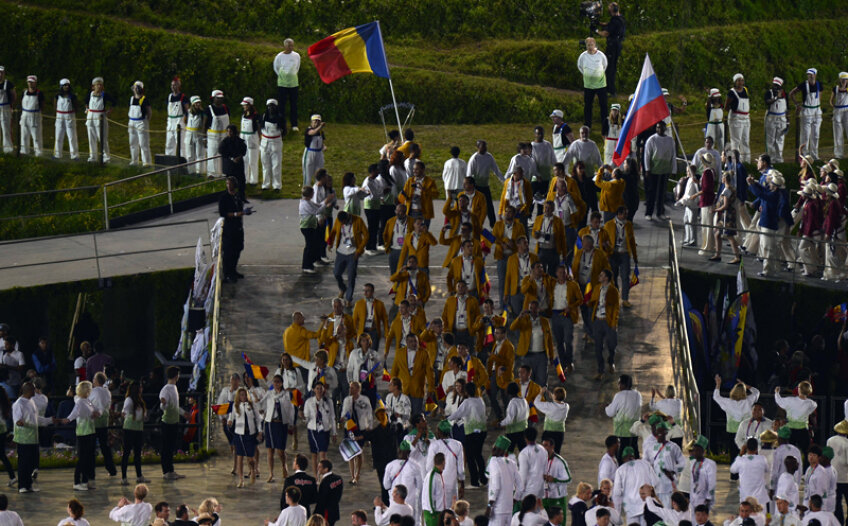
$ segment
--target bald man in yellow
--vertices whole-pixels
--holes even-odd
[[[315,332],[307,330],[304,326],[305,319],[301,311],[295,311],[292,315],[292,324],[284,331],[283,340],[284,351],[291,356],[299,358],[306,361],[310,361],[310,340],[319,338],[320,334],[320,330]]]

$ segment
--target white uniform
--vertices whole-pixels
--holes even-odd
[[[283,145],[282,134],[282,127],[277,123],[266,119],[267,112],[260,121],[262,127],[260,133],[261,137],[260,146],[260,155],[262,163],[263,178],[262,189],[268,189],[272,188],[278,190],[282,188],[281,177],[281,166]]]
[[[211,120],[207,124],[207,156],[211,157],[218,155],[218,149],[221,142],[226,136],[226,129],[230,122],[230,115],[226,112],[220,115],[215,115],[214,106],[207,107],[207,116],[211,116]],[[223,175],[222,170],[222,161],[219,157],[218,159],[212,159],[207,162],[207,173],[211,176],[218,176]],[[221,108],[226,108],[222,104]]]
[[[818,146],[822,116],[821,105],[821,94],[822,90],[819,81],[815,81],[815,85],[811,88],[808,82],[804,81],[799,87],[802,96],[801,109],[799,116],[800,136],[799,143],[802,145],[806,144],[805,154],[810,154],[815,160],[819,159],[818,150]]]
[[[103,162],[108,162],[110,159],[110,152],[108,140],[108,121],[106,117],[106,103],[104,92],[97,96],[92,91],[89,96],[88,104],[86,110],[86,124],[89,146],[89,161],[94,162],[100,160],[100,146],[102,143],[103,153]]]
[[[552,145],[556,158],[557,162],[564,162],[568,145],[563,144],[562,127],[569,127],[565,122],[561,125],[553,124],[552,139]]]
[[[605,479],[614,480],[616,472],[619,466],[618,461],[615,456],[611,456],[606,452],[599,463],[598,474],[598,487],[600,487],[601,482]]]
[[[608,131],[604,143],[604,164],[612,166],[613,164],[613,157],[621,130],[621,124],[608,123]]]
[[[384,488],[391,493],[395,486],[401,484],[405,486],[408,492],[406,501],[412,505],[416,524],[420,524],[421,508],[421,494],[423,486],[423,478],[420,468],[415,462],[410,459],[397,459],[392,461],[386,466],[382,483]]]
[[[832,466],[825,467],[821,465],[817,465],[808,467],[804,475],[805,485],[805,492],[804,505],[810,508],[810,497],[813,495],[819,495],[823,502],[822,511],[834,512],[836,504],[836,492],[837,476],[835,471]]]
[[[774,490],[775,499],[779,496],[785,498],[789,503],[790,509],[795,509],[800,502],[799,497],[799,487],[793,476],[788,473],[784,472],[779,478],[776,486]]]
[[[545,181],[549,181],[551,177],[553,166],[557,161],[554,149],[551,143],[543,139],[541,142],[534,141],[530,142],[532,149],[531,155],[535,162],[538,175],[540,180]]]
[[[538,174],[536,163],[532,157],[520,153],[513,156],[510,161],[508,168],[505,174],[505,178],[509,178],[514,172],[516,167],[522,167],[524,179],[526,181],[532,181]]]
[[[821,526],[840,526],[840,524],[833,513],[827,511],[822,510],[818,511],[809,511],[805,513],[802,522],[802,526],[807,526],[811,520],[815,519],[818,520]]]
[[[184,145],[183,152],[187,161],[196,161],[206,156],[204,127],[205,113],[205,109],[195,113],[189,111],[186,118],[186,126],[184,136]],[[205,171],[202,163],[196,163],[189,165],[188,170],[190,173],[199,174]]]
[[[252,118],[243,115],[241,119],[240,134],[243,140],[245,140],[247,147],[247,152],[244,161],[244,169],[247,184],[257,184],[259,180],[260,139],[259,134],[259,130],[255,129],[255,122]]]
[[[723,110],[721,107],[710,107],[708,119],[705,129],[705,137],[712,137],[714,142],[714,149],[721,151],[724,149]]]
[[[690,460],[689,472],[691,477],[690,496],[690,510],[701,504],[707,504],[709,507],[715,500],[715,491],[717,480],[717,467],[715,461],[706,458],[702,461]]]
[[[11,105],[11,92],[14,86],[6,78],[0,85],[0,139],[2,139],[4,153],[11,153],[14,148],[12,137],[12,123],[11,118],[12,114]]]
[[[767,152],[770,156],[773,163],[783,163],[784,133],[788,125],[787,114],[787,101],[785,92],[781,88],[780,93],[768,107],[765,119],[766,147]]]
[[[835,158],[842,158],[844,155],[844,149],[845,139],[848,134],[848,90],[842,91],[838,85],[834,89],[833,124],[834,149],[833,153]]]
[[[645,458],[650,461],[656,473],[659,483],[654,486],[657,494],[665,507],[671,509],[671,495],[675,488],[676,482],[686,462],[678,445],[672,442],[667,441],[662,443],[658,442],[654,442],[651,448],[644,451]],[[671,472],[673,477],[671,480],[665,472]]]
[[[758,442],[758,448],[760,443],[759,438],[761,432],[772,428],[773,421],[767,418],[763,417],[761,421],[758,421],[751,418],[746,419],[741,422],[735,436],[735,443],[740,450],[746,443],[748,438],[756,438]]]
[[[638,522],[637,518],[643,515],[644,502],[639,494],[639,488],[646,484],[656,487],[659,483],[656,473],[650,463],[643,459],[634,459],[620,466],[616,472],[613,487],[613,501],[620,510],[626,514],[629,523]]]
[[[174,95],[172,92],[168,97],[167,104],[166,140],[165,149],[165,154],[171,156],[177,156],[178,128],[184,127],[186,114],[184,107],[185,100],[185,96],[181,94]]]
[[[783,526],[801,526],[802,522],[797,513],[793,510],[789,510],[787,514],[782,514],[775,509],[772,513],[770,525],[771,524]]]
[[[657,505],[654,499],[649,498],[645,500],[646,506],[650,512],[660,517],[666,526],[678,526],[681,521],[689,521],[690,525],[693,521],[693,509],[691,506],[685,511],[681,511],[675,510],[670,507],[661,507]]]
[[[552,477],[553,480],[549,482],[544,482],[544,493],[540,496],[544,499],[566,499],[568,492],[568,483],[571,482],[572,478],[568,465],[564,458],[559,455],[555,454],[549,458],[545,458],[544,467],[542,474]],[[525,490],[528,485],[525,480]]]
[[[370,400],[365,396],[360,394],[358,398],[354,401],[350,394],[343,400],[341,412],[342,418],[346,419],[349,418],[354,419],[357,425],[360,430],[370,430],[373,426],[373,413],[371,407]]]
[[[487,467],[488,477],[488,500],[492,508],[489,526],[509,526],[512,516],[513,502],[522,486],[521,478],[515,462],[506,457],[491,457]]]
[[[302,158],[302,164],[303,186],[307,186],[311,185],[315,174],[318,170],[324,168],[323,139],[324,141],[323,132],[313,135],[309,147],[305,147]]]
[[[139,99],[131,96],[128,114],[128,131],[131,160],[130,165],[138,165],[140,158],[143,165],[150,165],[152,162],[149,144],[149,123],[147,117],[142,111],[142,105],[145,99],[144,95]]]
[[[73,160],[79,159],[78,138],[77,133],[75,116],[76,110],[75,106],[76,98],[69,95],[65,96],[60,94],[55,98],[56,114],[55,129],[54,158],[60,159],[62,157],[65,134],[68,138],[70,158]]]
[[[455,197],[458,192],[463,188],[463,184],[467,171],[467,162],[459,158],[451,158],[444,162],[442,175],[445,191]]]
[[[545,484],[543,476],[548,463],[548,455],[546,450],[539,444],[528,445],[522,449],[518,456],[519,470],[520,475],[523,485],[521,490],[518,495],[522,499],[528,495],[534,495],[538,498],[543,498],[545,494],[544,490]]]
[[[426,475],[423,480],[423,490],[421,499],[422,505],[422,510],[436,514],[446,509],[450,509],[452,505],[452,499],[450,494],[448,493],[447,482],[445,475],[432,468]]]
[[[777,487],[779,477],[786,472],[784,461],[787,456],[794,456],[798,462],[799,467],[796,471],[793,478],[799,487],[801,483],[801,477],[802,455],[799,449],[791,444],[788,443],[779,445],[774,451],[772,463],[771,482],[770,487],[775,488]]]
[[[793,429],[808,429],[808,424],[809,416],[817,410],[817,403],[809,398],[803,399],[799,397],[782,397],[779,393],[775,393],[775,403],[786,411],[787,421],[788,426]]]
[[[465,480],[464,455],[462,443],[457,440],[449,438],[431,440],[427,453],[425,468],[426,471],[432,471],[434,464],[434,458],[437,453],[442,453],[445,458],[445,466],[442,473],[444,481],[448,502],[450,503],[454,497],[458,497],[458,482]]]
[[[740,503],[750,496],[754,496],[759,502],[764,503],[768,501],[768,494],[766,490],[766,483],[770,475],[769,470],[768,462],[764,456],[756,454],[750,454],[742,456],[738,456],[733,462],[730,468],[731,474],[739,474],[739,493]]]
[[[609,524],[615,526],[622,526],[623,521],[620,513],[613,507],[601,506],[596,505],[584,512],[584,516],[585,524],[595,526],[597,525],[597,512],[602,509],[606,509],[610,514],[609,516],[610,520]]]
[[[754,403],[758,400],[760,392],[755,388],[751,387],[751,392],[744,400],[733,400],[728,397],[723,397],[720,393],[720,389],[715,389],[713,395],[713,399],[724,411],[726,415],[726,432],[735,434],[739,428],[739,423],[750,415]]]
[[[287,507],[281,511],[276,521],[272,521],[268,523],[268,526],[304,526],[307,521],[307,516],[306,509],[300,505],[296,505]]]
[[[743,92],[737,92],[735,88],[728,91],[728,104],[732,98],[736,100],[736,109],[731,109],[727,119],[729,131],[729,137],[731,148],[739,151],[741,162],[751,162],[750,142],[749,138],[750,132],[750,101],[747,88],[743,87]]]
[[[27,89],[22,93],[21,100],[22,112],[20,122],[21,129],[20,144],[20,153],[25,155],[29,154],[29,144],[31,139],[34,155],[38,158],[42,152],[43,135],[41,105],[39,99],[42,93],[37,90],[31,94]]]

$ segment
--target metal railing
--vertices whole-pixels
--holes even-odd
[[[217,155],[162,168],[114,181],[107,182],[100,185],[93,185],[70,188],[7,194],[0,194],[0,199],[7,199],[24,198],[31,199],[41,196],[63,193],[83,192],[100,193],[102,197],[102,206],[95,208],[84,208],[73,210],[58,210],[33,214],[0,217],[0,221],[23,220],[74,215],[95,214],[101,214],[103,218],[103,230],[110,230],[110,212],[123,207],[161,197],[167,196],[170,215],[174,213],[174,194],[183,191],[221,181],[223,177],[207,177],[201,174],[189,174],[181,177],[204,178],[201,181],[183,186],[174,187],[173,175],[179,170],[189,166],[221,158]],[[166,176],[166,190],[123,201],[115,202],[114,197],[110,204],[109,193],[110,189],[118,189],[122,185],[163,174]]]
[[[691,359],[688,330],[686,320],[688,314],[684,311],[683,292],[680,282],[679,265],[673,225],[669,220],[668,228],[669,250],[668,254],[669,262],[669,270],[666,287],[666,296],[668,312],[667,319],[674,385],[683,402],[684,420],[681,424],[686,436],[693,437],[701,433],[701,402],[700,393],[695,376]]]
[[[220,317],[220,294],[222,282],[222,247],[218,247],[215,266],[214,277],[215,286],[214,293],[211,335],[210,356],[208,364],[207,379],[207,399],[210,403],[207,406],[205,436],[205,445],[207,450],[210,449],[212,426],[215,416],[212,410],[213,390],[216,377],[216,371],[218,344],[219,323]]]

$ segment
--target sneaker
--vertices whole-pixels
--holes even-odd
[[[174,472],[171,472],[163,474],[163,479],[168,480],[176,480],[176,473]]]
[[[9,486],[7,487],[13,487],[18,481],[18,479],[16,477],[11,479],[10,480],[7,485]]]
[[[30,488],[29,488],[31,492],[40,492],[40,488],[36,485],[34,485]]]
[[[331,261],[329,258],[325,257],[321,257],[320,260],[322,263],[326,265],[331,263]]]
[[[73,485],[73,489],[77,491],[88,491],[89,488],[87,484],[83,483],[79,484],[75,484]]]
[[[186,478],[186,476],[181,474],[175,473],[177,472],[172,472],[172,476],[173,475],[175,479],[182,479]]]
[[[651,222],[652,220],[653,222],[653,217],[650,215],[646,215],[645,217],[647,221]]]
[[[472,483],[472,484],[469,485],[470,488],[479,489],[481,485]]]
[[[302,273],[309,274],[315,274],[316,272],[316,270],[311,268],[304,268],[303,270],[302,268]]]
[[[365,253],[368,256],[374,256],[378,254],[378,252],[374,250],[366,250]]]
[[[128,486],[129,484],[129,480],[126,478],[122,478],[121,483],[122,486]]]
[[[29,488],[21,488],[17,491],[22,494],[25,493],[29,493],[33,492],[33,490]]]
[[[377,246],[377,250],[383,252],[385,251],[385,246],[381,244]]]
[[[138,477],[136,481],[138,483],[150,483],[151,481],[151,480],[146,478],[143,476],[139,477]],[[125,478],[124,480],[126,480]]]

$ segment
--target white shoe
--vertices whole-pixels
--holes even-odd
[[[7,487],[13,487],[16,483],[17,485],[18,479],[16,478],[12,478],[14,479],[10,479],[10,480],[7,485],[9,486]]]
[[[315,274],[317,270],[313,269],[304,268],[303,270],[302,268],[302,272],[306,274]]]
[[[295,126],[291,128],[293,132],[298,132],[299,130],[300,129],[296,126]]]
[[[77,491],[88,491],[89,488],[87,484],[83,483],[81,484],[75,484],[73,485],[73,489]]]
[[[324,265],[332,263],[330,259],[326,257],[323,257],[319,259]]]
[[[374,256],[378,254],[378,252],[374,250],[366,250],[365,253],[368,256]]]
[[[385,246],[381,244],[377,246],[377,250],[383,252],[385,251]]]

